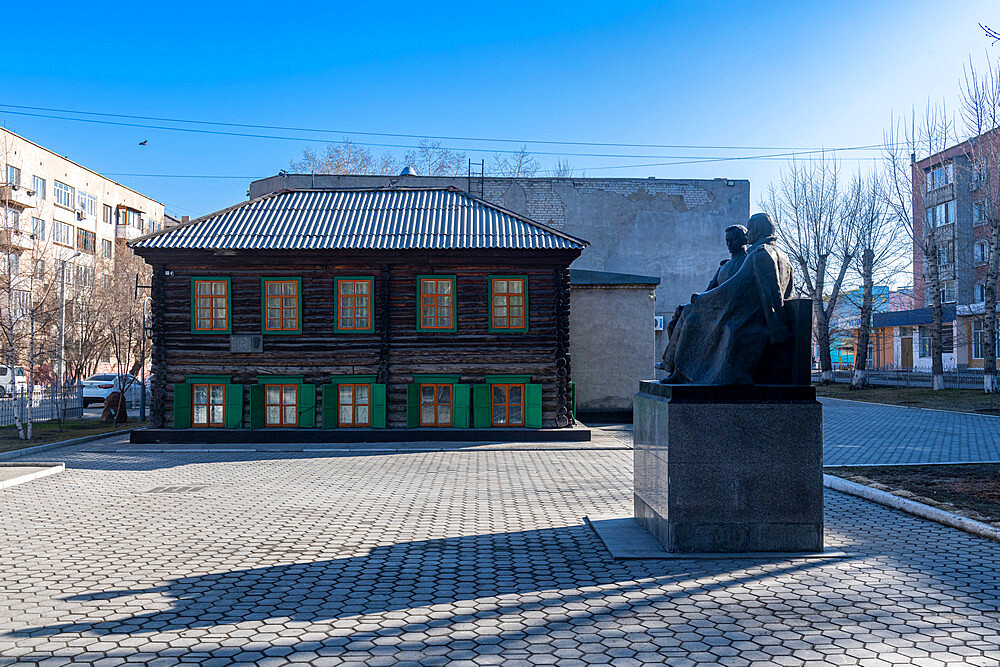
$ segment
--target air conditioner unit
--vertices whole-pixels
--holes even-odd
[[[85,211],[81,209],[76,211],[76,215],[78,220],[83,220],[85,217]]]
[[[654,331],[662,331],[664,328],[664,316],[654,316]]]

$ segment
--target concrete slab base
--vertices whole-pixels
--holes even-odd
[[[65,469],[65,463],[35,463],[30,465],[0,462],[0,489],[3,489],[61,472]]]

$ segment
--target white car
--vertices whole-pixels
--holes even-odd
[[[13,367],[13,373],[11,368],[6,366],[0,366],[0,396],[11,395],[12,390],[23,391],[27,389],[27,377],[24,367]]]
[[[142,382],[133,376],[128,374],[119,377],[117,374],[107,373],[104,374],[96,374],[82,381],[83,393],[83,406],[87,407],[92,403],[103,403],[107,396],[114,391],[119,391],[122,386],[127,387],[126,394],[126,405],[131,406],[133,394],[137,395]]]

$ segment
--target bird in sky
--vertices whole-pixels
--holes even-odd
[[[148,140],[144,140],[140,142],[139,143],[140,146],[144,146],[146,145]]]

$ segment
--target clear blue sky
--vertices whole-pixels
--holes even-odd
[[[891,112],[904,113],[932,98],[954,104],[964,61],[1000,55],[977,27],[978,20],[1000,27],[1000,6],[987,1],[743,2],[455,3],[304,3],[46,3],[44,10],[20,1],[5,8],[5,25],[20,27],[8,35],[0,82],[0,104],[339,130],[540,140],[743,146],[839,147],[879,143]],[[101,173],[266,177],[283,168],[311,142],[192,134],[0,113],[2,125]],[[779,172],[783,161],[753,160],[609,169],[605,167],[675,161],[675,156],[713,156],[757,153],[753,151],[564,147],[529,143],[529,150],[667,156],[661,159],[566,156],[589,176],[725,177],[750,179],[754,202]],[[118,180],[165,203],[170,213],[197,216],[243,200],[250,179],[171,178],[115,175]],[[411,145],[415,139],[353,137],[357,140]],[[510,148],[506,145],[454,141],[456,148]],[[552,168],[556,157],[539,156],[544,168]],[[860,163],[844,161],[847,171]]]

